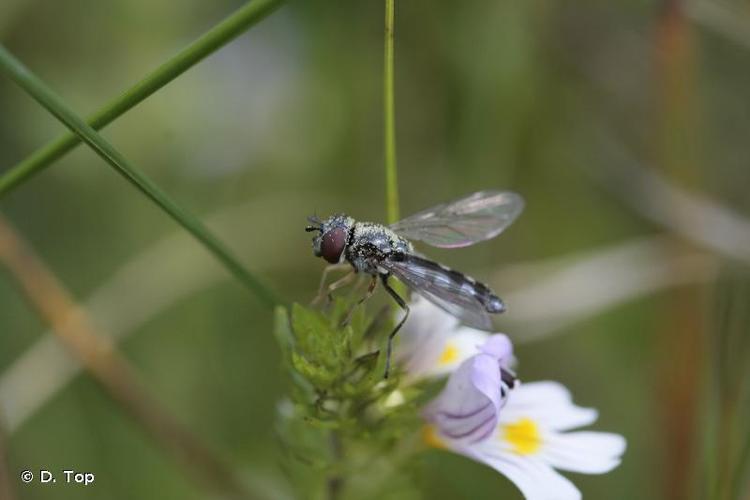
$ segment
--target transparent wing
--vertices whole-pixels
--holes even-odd
[[[379,264],[417,293],[462,321],[466,325],[484,330],[490,330],[492,326],[490,318],[483,305],[472,293],[470,284],[458,272],[446,270],[436,263],[420,257],[409,255],[402,261],[391,261],[387,260]]]
[[[420,240],[437,247],[454,248],[468,246],[478,242],[490,239],[498,235],[512,223],[522,211],[524,206],[523,198],[516,193],[507,191],[480,191],[469,196],[424,210],[391,225],[391,229],[408,239]]]

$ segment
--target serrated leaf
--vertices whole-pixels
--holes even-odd
[[[333,382],[336,378],[337,374],[330,371],[327,367],[316,364],[310,361],[302,355],[293,351],[291,359],[293,368],[315,386],[319,388],[325,388],[330,387]]]
[[[331,326],[329,319],[317,311],[295,304],[292,313],[292,326],[296,343],[297,351],[305,357],[307,361],[314,365],[327,368],[329,373],[335,377],[341,374],[342,369],[346,366],[350,355],[350,348],[349,343],[351,336],[351,330],[349,326],[341,328],[335,328]]]
[[[341,325],[352,310],[356,303],[350,299],[345,297],[337,296],[333,300],[329,307],[327,315],[329,323],[333,329]]]
[[[381,380],[382,376],[382,371],[377,370],[380,354],[378,351],[368,353],[357,358],[352,362],[353,368],[347,373],[346,382],[343,386],[343,394],[349,397],[353,397],[361,395],[371,391],[373,386]]]

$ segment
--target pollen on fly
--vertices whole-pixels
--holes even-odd
[[[450,248],[464,247],[493,238],[509,226],[523,210],[524,202],[520,195],[507,191],[481,191],[451,202],[445,203],[417,213],[389,226],[368,222],[360,222],[345,214],[337,214],[325,219],[314,216],[308,217],[307,232],[317,232],[312,241],[315,256],[324,258],[330,265],[350,264],[354,273],[363,273],[372,276],[367,291],[354,307],[359,306],[372,296],[379,280],[387,292],[405,313],[387,338],[385,378],[389,376],[393,339],[409,316],[409,308],[405,300],[390,286],[389,280],[392,275],[416,292],[470,326],[485,330],[491,330],[490,315],[505,312],[505,304],[489,287],[462,273],[425,258],[415,252],[410,240],[418,240],[437,247]],[[329,295],[344,282],[340,280],[328,287]]]

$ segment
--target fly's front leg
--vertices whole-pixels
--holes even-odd
[[[386,359],[386,364],[384,378],[388,379],[391,363],[391,359],[393,339],[408,318],[410,311],[410,309],[403,298],[399,296],[397,292],[388,284],[388,275],[381,275],[382,282],[384,287],[389,294],[396,302],[405,313],[403,317],[389,335],[387,344]]]
[[[330,295],[332,291],[329,286],[328,294],[324,293],[326,289],[326,281],[329,273],[333,271],[342,271],[350,268],[349,264],[345,263],[341,264],[335,264],[326,266],[322,274],[318,289],[318,293],[311,303],[314,305],[319,303],[324,297],[328,296],[330,300]],[[330,285],[332,286],[339,282],[338,281]],[[340,288],[343,284],[333,289]]]
[[[336,290],[345,286],[351,283],[356,277],[356,273],[353,271],[351,271],[345,275],[345,276],[331,284],[327,287],[327,291],[326,296],[329,305],[333,300],[332,293]]]
[[[377,284],[377,276],[372,276],[370,283],[366,292],[364,296],[350,309],[341,325],[342,326],[346,326],[350,321],[352,316],[356,309],[360,306],[373,295],[375,288]]]

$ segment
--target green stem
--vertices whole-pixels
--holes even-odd
[[[343,451],[342,440],[339,430],[332,430],[329,438],[330,440],[331,452],[334,462],[336,471],[329,473],[327,481],[328,500],[338,500],[341,496],[341,492],[344,485],[344,478],[340,471],[341,465],[343,458]]]
[[[394,32],[395,0],[385,0],[385,43],[384,66],[384,135],[387,220],[389,224],[396,222],[399,218],[399,206],[396,155],[395,119],[394,76]]]
[[[743,498],[744,491],[748,482],[748,477],[746,472],[750,463],[750,436],[746,436],[740,452],[738,456],[737,461],[732,479],[731,494],[731,498]]]
[[[251,26],[262,19],[282,3],[282,0],[255,0],[242,7],[207,32],[118,97],[107,104],[101,109],[89,117],[88,122],[92,128],[99,130],[138,104],[207,56],[238,36]],[[81,141],[74,133],[66,133],[42,147],[13,167],[0,178],[0,198],[71,150]]]
[[[81,118],[65,105],[61,99],[0,44],[0,69],[7,73],[14,81],[63,123],[118,172],[167,213],[197,239],[238,279],[252,291],[262,301],[268,306],[272,307],[280,302],[273,292],[252,275],[237,261],[220,241],[195,217],[178,206],[147,177],[131,164],[108,142]]]

